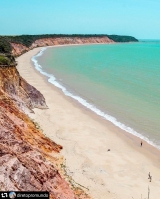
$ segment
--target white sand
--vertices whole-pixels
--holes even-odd
[[[31,62],[31,57],[39,52],[41,48],[37,48],[24,54],[17,59],[18,63],[17,67],[20,73],[29,83],[37,88],[45,97],[49,109],[43,110],[35,109],[35,114],[31,114],[29,115],[38,122],[46,135],[53,140],[64,147],[61,153],[66,157],[66,162],[68,173],[76,182],[88,188],[89,190],[89,194],[95,199],[148,199],[148,185],[150,189],[150,199],[160,199],[160,152],[151,146],[144,142],[142,147],[140,147],[140,140],[137,138],[126,133],[80,105],[72,99],[64,95],[62,92],[46,81],[45,77],[35,70]],[[148,177],[150,171],[152,178],[152,182],[149,182]],[[112,151],[108,151],[109,148]]]

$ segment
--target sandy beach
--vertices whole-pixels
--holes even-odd
[[[158,199],[160,194],[160,151],[144,142],[142,148],[140,145],[141,140],[134,136],[123,131],[109,122],[98,116],[69,97],[65,96],[62,91],[47,82],[47,78],[36,71],[31,60],[32,56],[38,53],[41,48],[37,48],[28,52],[17,58],[18,64],[17,68],[23,78],[40,91],[44,95],[47,104],[49,108],[44,110],[38,109],[34,109],[35,114],[31,113],[29,116],[39,123],[45,135],[59,144],[63,146],[62,155],[64,155],[68,174],[79,184],[85,186],[84,190],[91,195],[93,199],[148,199],[148,187],[150,191],[149,199]],[[149,182],[148,175],[150,171],[153,181]]]

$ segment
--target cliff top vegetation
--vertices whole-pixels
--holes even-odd
[[[0,36],[0,64],[1,66],[5,66],[16,65],[15,59],[13,55],[12,57],[11,51],[12,53],[12,48],[10,43],[8,41],[4,36]]]
[[[13,56],[10,54],[0,54],[0,65],[3,66],[9,66],[14,65],[15,67],[16,64],[14,56]]]
[[[19,43],[25,45],[26,47],[30,47],[34,41],[39,40],[37,39],[50,38],[72,37],[79,37],[83,38],[94,37],[102,37],[106,36],[113,40],[113,41],[118,42],[137,42],[139,41],[135,38],[131,36],[125,36],[113,35],[97,34],[71,34],[73,35],[65,34],[46,34],[44,35],[28,35],[12,36],[7,36],[3,37],[6,41],[15,43]]]
[[[7,38],[3,36],[0,36],[0,53],[6,54],[10,54],[12,50],[11,44],[9,43]]]
[[[73,35],[65,34],[46,34],[44,35],[28,35],[10,36],[0,36],[0,65],[7,66],[11,65],[16,64],[14,57],[10,54],[12,54],[12,48],[11,43],[15,43],[25,45],[23,46],[29,47],[37,40],[39,39],[52,38],[73,37],[85,38],[94,37],[103,37],[107,36],[110,39],[116,42],[135,42],[139,41],[135,38],[131,36],[125,36],[113,35],[95,34],[71,34]]]

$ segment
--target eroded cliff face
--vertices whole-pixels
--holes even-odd
[[[10,43],[12,47],[12,53],[14,56],[18,56],[30,50],[29,48],[21,44],[15,43]]]
[[[14,101],[20,109],[26,112],[28,111],[32,111],[33,108],[47,108],[44,97],[43,96],[37,89],[27,83],[19,74],[15,66],[11,66],[7,67],[0,67],[0,87],[1,91],[8,94],[11,99],[14,100]]]
[[[98,43],[115,43],[114,41],[110,39],[106,36],[102,37],[91,37],[85,38],[73,37],[69,37],[53,38],[49,38],[39,39],[34,42],[29,48],[21,44],[11,43],[13,49],[12,50],[13,55],[18,56],[22,54],[27,51],[36,47],[51,46],[57,45],[74,44],[81,44]]]
[[[30,110],[34,107],[42,108],[46,108],[45,100],[42,94],[24,80],[19,74],[15,67],[0,67],[0,190],[40,191],[49,191],[52,199],[85,199],[89,198],[81,189],[75,188],[64,179],[64,171],[60,169],[63,162],[63,158],[59,154],[62,147],[44,136],[39,127],[22,111],[26,109]]]

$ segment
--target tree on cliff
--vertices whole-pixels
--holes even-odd
[[[1,36],[0,37],[0,53],[9,54],[11,54],[12,48],[10,44],[5,37]]]

